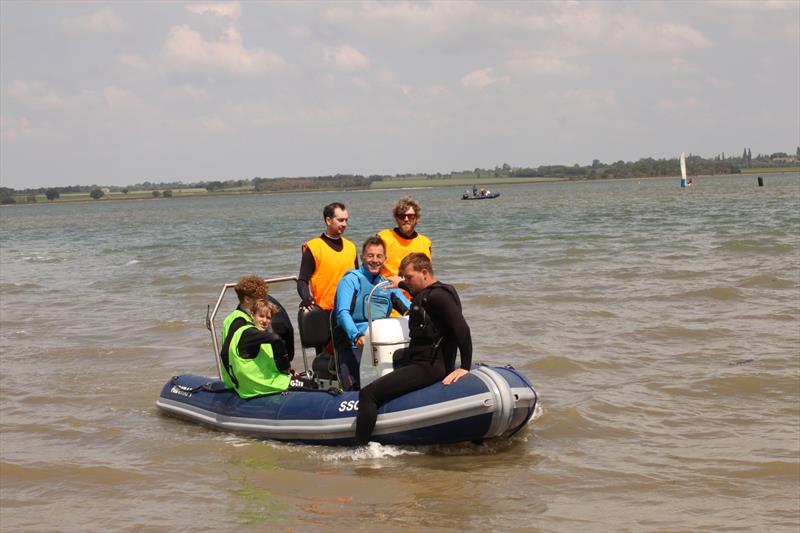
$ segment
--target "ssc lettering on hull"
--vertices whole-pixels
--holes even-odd
[[[359,400],[350,400],[348,401],[342,401],[339,406],[338,410],[339,412],[358,411],[358,406]]]

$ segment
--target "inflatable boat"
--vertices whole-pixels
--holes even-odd
[[[241,399],[233,389],[226,389],[221,379],[194,375],[180,375],[172,378],[163,386],[156,405],[164,413],[212,428],[276,440],[329,445],[350,445],[354,443],[355,419],[358,408],[358,392],[341,392],[336,377],[336,357],[325,350],[330,338],[330,313],[315,308],[311,311],[299,310],[298,321],[305,373],[320,388],[312,391],[289,391],[247,399]],[[538,401],[538,395],[528,379],[510,366],[501,367],[476,364],[468,375],[447,386],[439,382],[397,398],[380,407],[372,440],[384,444],[423,445],[481,441],[494,438],[508,438],[524,427],[532,417]],[[392,371],[394,352],[408,345],[408,317],[373,320],[371,316],[360,368],[362,386]],[[274,298],[269,297],[280,308],[273,318],[272,327],[284,340],[291,357],[294,353],[294,329],[285,310]],[[207,315],[207,326],[211,332],[220,376],[222,371],[214,319],[227,289],[236,284],[225,284],[213,312]],[[314,348],[313,365],[308,365],[307,350]],[[266,280],[270,283],[297,279],[289,277]]]
[[[463,193],[462,200],[480,200],[493,199],[499,197],[500,193],[476,194]]]

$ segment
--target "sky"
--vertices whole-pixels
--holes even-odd
[[[0,0],[0,186],[18,188],[76,185],[130,185],[143,182],[196,181],[348,174],[436,173],[507,165],[521,167],[677,157],[682,151],[708,157],[724,154],[794,152],[800,143],[800,0],[715,1],[319,2],[250,1],[215,3],[164,1],[57,2]]]

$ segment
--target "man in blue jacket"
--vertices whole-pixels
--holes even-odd
[[[338,283],[334,302],[335,324],[333,335],[338,360],[339,380],[344,390],[360,390],[359,366],[368,324],[367,298],[375,286],[387,279],[379,274],[386,260],[385,244],[379,236],[368,237],[362,246],[361,267],[348,271]],[[370,303],[373,320],[389,317],[393,308],[402,314],[408,310],[410,303],[399,289],[381,287],[374,292]]]

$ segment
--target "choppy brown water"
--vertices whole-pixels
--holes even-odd
[[[424,210],[420,229],[433,239],[436,273],[459,288],[473,333],[477,361],[512,364],[534,380],[544,408],[527,430],[510,442],[490,442],[486,446],[331,448],[272,443],[217,432],[159,415],[153,404],[163,383],[174,373],[214,373],[211,342],[202,322],[222,283],[252,271],[269,277],[296,273],[301,241],[321,232],[321,205],[341,198],[351,207],[350,237],[357,242],[389,224],[390,207],[401,192],[296,195],[27,207],[0,210],[0,528],[4,531],[190,531],[211,526],[221,530],[310,531],[321,527],[362,531],[787,531],[800,530],[800,176],[768,176],[760,189],[752,177],[706,178],[682,193],[674,180],[505,186],[499,200],[459,203],[460,189],[415,190]],[[291,302],[292,289],[274,287],[279,299]]]

